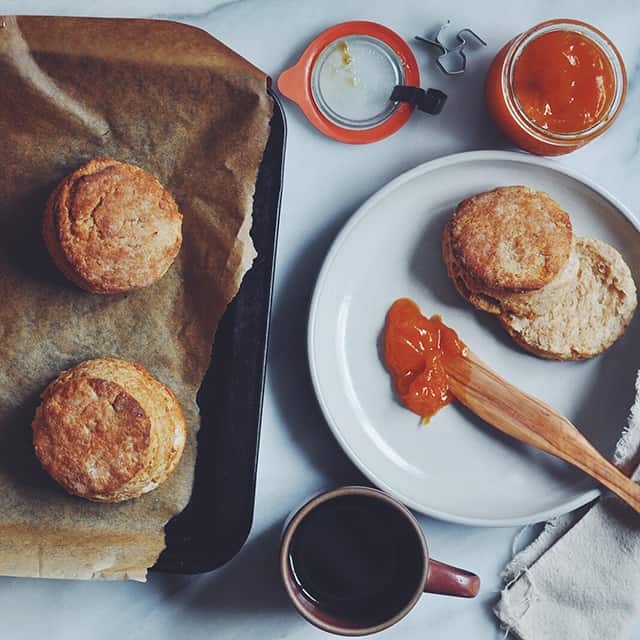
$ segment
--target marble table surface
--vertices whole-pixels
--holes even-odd
[[[240,0],[216,6],[213,0],[83,0],[0,0],[0,14],[18,13],[167,18],[202,27],[274,77],[295,60],[308,41],[327,26],[354,18],[383,22],[407,38],[450,19],[455,27],[471,26],[487,39],[490,45],[472,58],[468,76],[446,80],[433,68],[424,50],[416,51],[425,79],[451,95],[445,112],[438,118],[416,117],[394,137],[367,147],[341,145],[323,137],[308,125],[295,106],[285,103],[289,129],[269,357],[258,471],[255,517],[251,536],[237,557],[221,569],[208,575],[189,577],[151,574],[147,583],[94,583],[0,578],[0,638],[81,640],[142,639],[318,638],[326,634],[308,625],[290,607],[277,579],[276,555],[281,524],[288,511],[305,496],[323,487],[364,481],[332,437],[318,409],[309,380],[305,344],[307,306],[321,261],[336,233],[364,199],[396,175],[426,160],[469,149],[510,148],[488,119],[482,103],[481,88],[485,69],[500,45],[525,28],[550,17],[576,17],[597,25],[620,46],[630,77],[627,104],[618,122],[604,137],[560,161],[601,182],[634,211],[639,211],[640,141],[640,5],[632,0],[539,0],[531,2],[457,0],[454,4],[431,0]],[[476,571],[484,580],[480,596],[473,601],[425,595],[408,617],[383,634],[389,638],[497,640],[503,636],[490,611],[500,587],[499,572],[509,558],[516,529],[472,528],[420,517],[433,554]],[[640,639],[640,624],[634,637]]]

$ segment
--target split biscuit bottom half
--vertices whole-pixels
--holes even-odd
[[[116,358],[102,358],[82,362],[73,368],[62,372],[44,390],[32,424],[34,450],[43,467],[55,481],[71,494],[97,502],[120,502],[138,497],[156,488],[168,478],[178,465],[186,442],[186,424],[179,403],[171,390],[153,377],[140,365]]]
[[[510,312],[504,312],[499,315],[500,322],[514,340],[524,349],[542,358],[558,360],[578,360],[601,354],[623,335],[632,318],[637,305],[636,287],[630,269],[618,251],[602,241],[586,238],[579,238],[574,245],[579,268],[573,286],[564,289],[554,298],[553,303],[537,315],[520,315]]]

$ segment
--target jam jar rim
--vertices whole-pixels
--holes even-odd
[[[516,37],[508,48],[501,72],[501,87],[505,103],[513,120],[530,135],[544,143],[564,146],[591,140],[605,131],[613,122],[622,108],[627,90],[627,76],[623,59],[613,42],[602,32],[588,23],[571,19],[554,19],[537,24]],[[606,113],[587,129],[568,133],[557,133],[540,126],[528,117],[518,101],[513,85],[513,74],[521,53],[528,44],[543,34],[562,30],[573,31],[579,33],[594,43],[604,54],[611,64],[614,75],[614,96]]]

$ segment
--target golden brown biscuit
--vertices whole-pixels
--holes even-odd
[[[508,313],[499,316],[504,327],[518,344],[528,351],[543,358],[563,360],[576,360],[594,356],[604,351],[623,335],[637,306],[636,288],[629,268],[620,255],[614,248],[601,241],[585,238],[576,240],[576,251],[579,261],[578,275],[575,286],[567,290],[547,312],[533,317],[524,317]]]
[[[137,166],[106,158],[99,158],[85,164],[62,181],[50,196],[46,206],[43,224],[43,238],[55,265],[75,284],[93,293],[116,293],[149,286],[161,278],[168,269],[179,252],[182,239],[182,217],[172,196],[155,177]]]
[[[185,445],[186,428],[181,409],[173,393],[139,365],[113,358],[84,361],[72,369],[61,373],[44,391],[33,422],[34,446],[37,456],[48,473],[70,493],[95,501],[116,502],[140,496],[161,484],[176,468]]]
[[[150,421],[137,401],[118,385],[106,380],[94,378],[78,378],[58,385],[50,392],[37,412],[34,424],[34,444],[37,455],[45,469],[68,491],[77,495],[88,497],[98,493],[111,491],[125,484],[144,468],[148,456],[151,428]]]
[[[551,281],[560,271],[569,257],[572,246],[572,227],[568,214],[547,194],[522,186],[511,186],[499,188],[470,197],[459,204],[444,233],[450,245],[451,260],[483,290],[507,293],[519,293],[540,289]]]

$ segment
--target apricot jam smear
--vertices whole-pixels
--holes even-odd
[[[462,353],[466,347],[454,330],[446,326],[438,316],[427,317],[422,314],[416,303],[404,297],[394,302],[387,313],[384,337],[384,356],[385,364],[392,378],[395,389],[404,406],[427,421],[440,409],[451,402],[453,398],[448,385],[445,365],[446,359]]]

